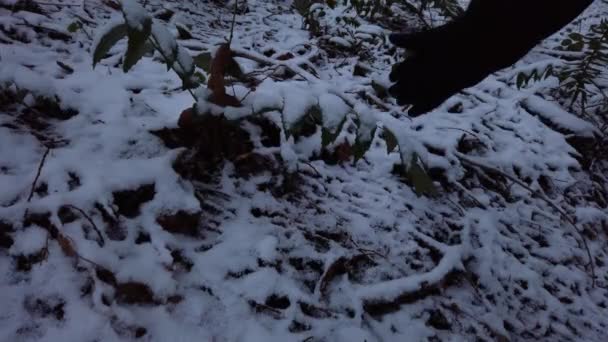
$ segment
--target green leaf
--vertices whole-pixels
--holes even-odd
[[[549,65],[545,70],[543,76],[545,78],[546,78],[550,77],[554,75],[554,70],[553,65]]]
[[[155,48],[151,41],[149,40],[148,40],[145,45],[145,51],[144,55],[148,57],[150,57],[154,56]],[[164,60],[163,61],[164,63]]]
[[[574,33],[570,33],[568,36],[571,40],[578,41],[582,40],[583,38],[583,37],[580,33],[572,32]]]
[[[185,27],[185,26],[177,24],[176,27],[178,31],[178,38],[184,40],[194,39],[193,38],[193,37],[189,30]]]
[[[412,159],[411,166],[406,172],[408,179],[412,184],[417,195],[425,195],[430,197],[434,197],[438,195],[438,192],[431,178],[419,164],[417,155],[414,155]]]
[[[146,44],[149,42],[154,42],[155,49],[158,50],[167,66],[167,72],[173,67],[175,62],[178,54],[178,45],[174,37],[165,26],[165,25],[157,21],[154,21],[151,26],[151,38],[147,40]]]
[[[93,49],[93,68],[101,60],[118,41],[127,36],[127,25],[123,23],[122,24],[118,24],[107,31],[101,38],[97,44]]]
[[[73,33],[77,31],[83,25],[78,21],[74,21],[76,22],[72,22],[67,28],[68,32]]]
[[[387,153],[390,154],[398,145],[398,141],[394,133],[385,127],[383,129],[383,137],[385,141],[387,148]]]
[[[292,135],[297,138],[301,136],[309,136],[313,134],[316,130],[317,125],[322,125],[322,115],[321,108],[317,105],[315,105],[310,107],[306,113],[290,127],[288,133],[287,131],[286,136]]]
[[[354,160],[356,162],[363,158],[365,154],[370,148],[377,129],[375,126],[370,132],[370,136],[363,139],[360,137],[357,138],[352,148]]]
[[[325,127],[322,128],[322,146],[325,148],[336,140],[340,134],[347,120],[347,116],[345,115],[344,117],[333,132],[329,129]]]
[[[583,50],[584,46],[585,45],[583,41],[579,41],[575,43],[568,46],[568,50],[571,51],[575,52],[579,52]]]
[[[516,85],[518,89],[521,89],[527,82],[527,77],[525,73],[521,72],[517,75]]]
[[[212,59],[212,56],[210,52],[204,52],[194,57],[194,61],[195,65],[206,71],[208,73],[210,72],[210,68]]]
[[[123,71],[127,72],[145,55],[146,51],[146,42],[150,36],[152,20],[150,18],[146,18],[142,30],[139,30],[131,28],[127,28],[128,40],[128,45],[123,64]]]

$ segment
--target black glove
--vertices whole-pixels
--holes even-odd
[[[395,97],[400,105],[411,104],[409,115],[416,116],[427,112],[438,106],[448,98],[462,89],[474,85],[488,75],[487,68],[481,68],[475,60],[480,56],[477,46],[471,40],[472,27],[463,20],[459,20],[442,27],[414,34],[393,34],[389,38],[392,43],[407,50],[408,56],[404,62],[394,65],[390,77],[390,82],[396,82],[389,90],[390,94]]]
[[[539,42],[572,20],[594,0],[473,0],[464,15],[443,26],[426,31],[410,34],[393,34],[389,38],[392,43],[408,50],[408,56],[405,61],[394,65],[390,77],[391,82],[396,82],[389,90],[390,94],[395,97],[400,105],[411,104],[410,115],[415,116],[428,112],[462,89],[475,85],[493,72],[511,65],[523,56]]]

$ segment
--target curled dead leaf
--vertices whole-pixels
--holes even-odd
[[[233,58],[232,53],[228,44],[223,44],[218,49],[211,63],[210,76],[208,82],[208,89],[212,90],[212,95],[210,97],[210,101],[220,106],[227,106],[240,107],[241,105],[239,100],[234,96],[226,94],[225,89],[225,76],[230,66],[236,64],[236,62]]]
[[[72,241],[71,238],[65,236],[61,234],[58,234],[57,238],[56,238],[60,247],[65,255],[71,257],[77,257],[78,255],[75,249]]]
[[[345,257],[340,257],[333,262],[327,269],[325,273],[320,280],[320,284],[319,289],[322,297],[326,298],[328,294],[328,289],[330,282],[338,276],[343,274],[347,272],[346,265],[348,259]]]

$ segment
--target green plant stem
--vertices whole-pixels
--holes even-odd
[[[160,53],[167,64],[169,64],[169,59],[163,52],[160,48],[154,37],[150,36],[152,37],[148,38],[150,42],[156,50]],[[196,102],[197,99],[194,93],[191,89],[187,88],[186,90],[187,90]],[[182,70],[186,70],[179,60],[180,59],[176,57],[176,58],[174,62],[178,63],[182,69]],[[175,70],[171,64],[171,69]],[[180,73],[176,72],[180,77],[181,79]],[[182,81],[184,81],[183,78]]]

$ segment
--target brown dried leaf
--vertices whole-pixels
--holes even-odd
[[[63,252],[66,256],[73,257],[77,257],[78,255],[74,247],[71,239],[61,234],[58,234],[57,238],[56,238]]]
[[[192,126],[193,122],[193,110],[192,108],[188,108],[183,111],[182,112],[178,120],[178,127],[183,128],[184,128]]]
[[[336,147],[335,150],[335,155],[338,161],[341,162],[348,162],[353,154],[352,148],[350,144],[346,141]]]
[[[328,288],[333,279],[347,272],[347,265],[348,259],[345,257],[340,257],[333,262],[327,269],[325,273],[320,280],[320,285],[319,287],[321,295],[324,299],[328,294]]]
[[[237,62],[232,58],[232,52],[228,44],[223,44],[218,49],[211,63],[210,76],[208,82],[208,87],[213,93],[210,99],[211,102],[221,106],[227,106],[240,107],[240,101],[233,96],[226,94],[225,89],[225,76],[229,66]]]
[[[107,6],[115,10],[121,10],[121,5],[117,1],[111,0],[104,0],[103,3]]]

